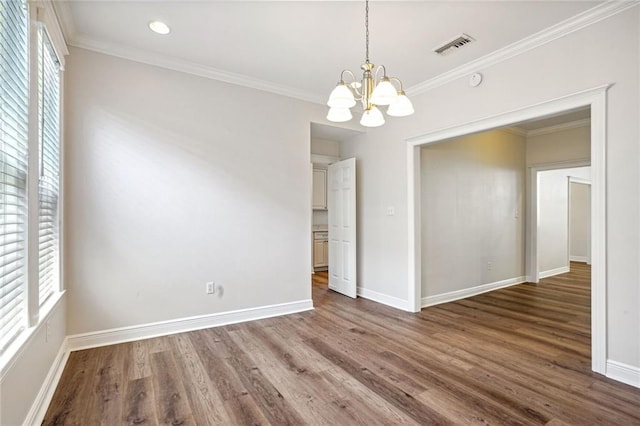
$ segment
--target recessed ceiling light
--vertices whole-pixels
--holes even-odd
[[[170,29],[166,23],[159,21],[153,21],[149,23],[149,28],[156,33],[163,35],[169,34],[170,33]]]

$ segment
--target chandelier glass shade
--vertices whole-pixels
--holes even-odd
[[[328,120],[334,122],[342,122],[349,121],[352,117],[350,109],[356,105],[359,100],[362,104],[363,112],[360,124],[366,127],[377,127],[385,124],[385,118],[378,106],[388,106],[387,115],[395,117],[404,117],[414,113],[413,105],[403,90],[401,81],[397,78],[387,76],[384,65],[376,66],[369,61],[369,36],[368,15],[369,11],[368,0],[366,0],[365,18],[366,40],[366,55],[365,62],[361,67],[363,74],[361,79],[357,80],[353,72],[346,70],[342,71],[340,80],[329,96],[327,104],[330,108],[327,115]],[[344,79],[348,77],[349,83]]]

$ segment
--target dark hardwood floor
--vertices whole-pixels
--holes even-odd
[[[590,300],[589,267],[574,263],[570,273],[543,280],[538,286],[524,284],[425,309],[419,314],[405,313],[364,299],[352,300],[326,289],[326,273],[315,274],[313,286],[314,311],[287,316],[82,351],[72,352],[43,424],[116,425],[162,424],[185,425],[227,424],[318,425],[463,424],[640,425],[640,390],[590,372]]]

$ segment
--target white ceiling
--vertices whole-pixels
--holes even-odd
[[[65,1],[55,0],[56,9],[61,18],[68,44],[108,52],[119,52],[120,56],[153,55],[174,63],[180,62],[244,78],[255,79],[316,99],[324,99],[338,80],[341,69],[348,68],[356,72],[364,59],[364,1],[261,1],[257,2],[237,1]],[[373,63],[386,65],[389,75],[401,78],[405,87],[411,87],[529,36],[595,6],[602,2],[568,1],[477,1],[375,1],[370,4],[370,58]],[[434,54],[431,49],[461,33],[470,34],[476,41],[445,57]],[[156,35],[148,29],[147,22],[158,19],[165,22],[173,29],[169,36]]]

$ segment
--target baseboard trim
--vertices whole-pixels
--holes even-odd
[[[575,262],[579,262],[586,263],[588,262],[588,258],[585,256],[570,256],[570,261]]]
[[[606,365],[606,376],[612,379],[635,387],[640,389],[640,367],[637,367],[626,364],[611,360],[607,360]]]
[[[539,278],[540,279],[547,278],[553,276],[569,272],[571,267],[567,266],[557,268],[553,269],[541,272],[540,271]]]
[[[524,276],[517,277],[464,289],[421,298],[421,306],[422,308],[458,300],[473,296],[494,290],[520,284],[527,282]]]
[[[304,300],[273,305],[184,318],[140,325],[105,330],[68,336],[68,350],[73,351],[145,339],[196,330],[268,318],[311,310],[313,306],[312,299]]]
[[[66,337],[62,343],[54,361],[25,419],[23,425],[28,426],[42,424],[45,415],[67,362],[70,352],[68,349],[68,341]]]
[[[392,307],[398,309],[405,311],[410,311],[408,301],[371,290],[361,287],[357,287],[357,295],[363,298]]]

